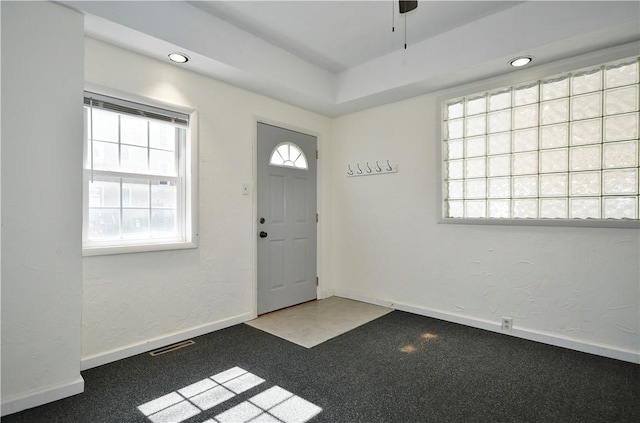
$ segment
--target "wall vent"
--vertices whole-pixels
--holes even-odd
[[[174,351],[194,344],[196,343],[192,340],[187,340],[189,341],[185,341],[170,345],[160,348],[150,352],[149,354],[154,357],[160,355]]]

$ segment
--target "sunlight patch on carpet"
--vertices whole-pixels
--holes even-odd
[[[400,349],[401,352],[409,354],[416,352],[422,348],[427,344],[435,341],[438,339],[438,335],[431,333],[426,332],[422,333],[418,339],[418,341],[413,344],[409,344],[402,347]]]
[[[138,406],[138,410],[144,414],[152,423],[180,423],[197,415],[218,406],[222,405],[239,394],[262,384],[265,380],[239,367],[235,367]],[[202,423],[239,423],[262,422],[287,423],[302,423],[306,422],[321,412],[322,408],[278,386],[273,386],[239,404],[220,412]]]

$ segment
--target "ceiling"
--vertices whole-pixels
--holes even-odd
[[[399,14],[397,1],[238,1],[194,1],[189,3],[299,57],[317,66],[336,74],[404,47],[404,30],[407,26],[407,40],[410,45],[523,2],[503,1],[470,1],[452,2],[439,1],[421,2],[420,7],[408,13],[408,19]]]
[[[609,47],[631,43],[640,52],[640,2],[634,1],[420,1],[417,9],[404,15],[398,13],[398,1],[383,1],[108,1],[59,1],[85,14],[85,28],[87,35],[166,62],[167,53],[181,50],[191,59],[182,67],[329,116],[337,116],[386,103],[516,71],[508,66],[509,59],[521,55],[534,56],[534,66]]]

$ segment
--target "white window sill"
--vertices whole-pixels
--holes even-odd
[[[151,252],[172,250],[193,249],[198,247],[197,243],[193,242],[177,242],[173,243],[152,244],[136,245],[117,246],[101,247],[84,247],[82,257],[123,254],[136,253]]]
[[[607,228],[634,229],[640,229],[640,220],[616,220],[594,219],[518,219],[484,218],[440,218],[437,223],[442,224],[493,225],[516,226],[527,226],[570,227]]]

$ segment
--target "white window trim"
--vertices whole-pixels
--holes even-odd
[[[191,218],[186,219],[184,231],[186,240],[178,242],[160,242],[139,243],[132,245],[106,246],[96,246],[86,247],[83,239],[83,249],[82,253],[83,257],[176,250],[199,248],[198,212],[199,208],[198,193],[198,128],[199,124],[198,117],[198,112],[194,109],[163,102],[132,94],[118,91],[91,84],[85,85],[85,91],[168,110],[173,110],[189,115],[189,125],[186,135],[186,146],[185,150],[186,158],[189,163],[189,172],[185,172],[184,178],[186,186],[191,188],[183,190],[186,197],[184,213]],[[88,221],[84,215],[84,211],[88,209],[89,198],[84,191],[84,174],[83,174],[83,234],[86,233]],[[91,171],[83,167],[83,172]]]
[[[556,74],[615,61],[638,55],[637,42],[623,45],[551,63],[524,69],[505,75],[467,84],[453,89],[441,91],[436,94],[435,135],[436,167],[439,183],[436,191],[437,223],[442,224],[460,224],[514,226],[576,227],[640,229],[640,220],[574,219],[518,219],[496,218],[445,218],[444,201],[445,173],[443,169],[442,132],[442,104],[449,99],[467,96],[479,92],[496,90],[500,88],[521,84],[549,77]],[[504,65],[509,65],[507,60]]]

